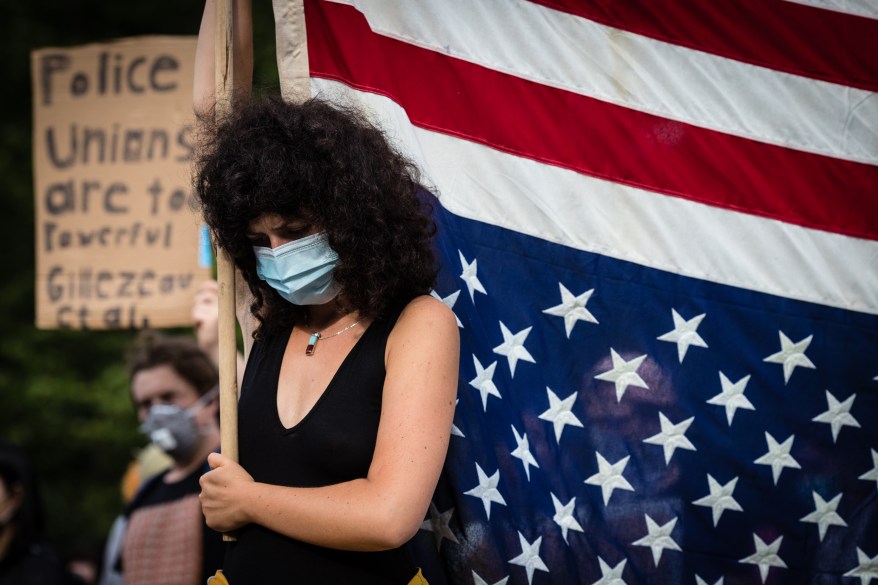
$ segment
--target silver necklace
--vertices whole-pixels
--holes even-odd
[[[363,316],[361,318],[336,332],[328,335],[324,335],[323,331],[317,332],[312,331],[304,355],[311,356],[315,354],[317,342],[322,339],[326,339],[334,337],[343,333],[349,330],[358,324],[363,320]],[[306,318],[305,323],[307,327],[308,324]]]

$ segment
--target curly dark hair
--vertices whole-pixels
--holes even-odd
[[[437,273],[431,239],[436,229],[431,217],[430,195],[422,188],[418,168],[389,144],[384,134],[357,111],[314,98],[301,103],[290,103],[274,98],[251,103],[215,124],[203,119],[196,164],[195,191],[205,219],[218,245],[227,251],[246,280],[255,299],[250,311],[260,320],[259,335],[268,334],[302,317],[302,308],[288,302],[257,276],[254,252],[247,234],[249,223],[265,213],[305,219],[326,232],[329,244],[340,258],[333,274],[349,306],[365,317],[375,318],[390,304],[402,303],[431,290]]]

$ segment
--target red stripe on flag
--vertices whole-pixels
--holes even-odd
[[[648,3],[611,0],[529,0],[536,3],[610,26],[686,47],[785,72],[878,92],[878,21],[864,17],[816,8],[782,0],[713,0],[708,2],[681,0]]]
[[[878,167],[768,145],[654,116],[531,82],[372,33],[363,15],[350,6],[315,0],[305,0],[311,75],[339,80],[358,88],[384,95],[400,104],[416,126],[469,139],[508,152],[594,176],[699,202],[823,230],[878,240]]]

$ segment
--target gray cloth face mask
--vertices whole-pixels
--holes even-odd
[[[179,461],[188,459],[196,448],[199,431],[195,419],[195,414],[216,397],[219,389],[215,388],[199,398],[193,406],[184,408],[175,405],[161,404],[156,404],[151,407],[141,427],[141,431],[149,437],[151,442],[174,459]]]

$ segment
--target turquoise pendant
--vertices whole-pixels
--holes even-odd
[[[315,353],[317,341],[320,339],[320,332],[316,333],[312,333],[309,339],[308,345],[307,345],[305,353],[308,357]]]

